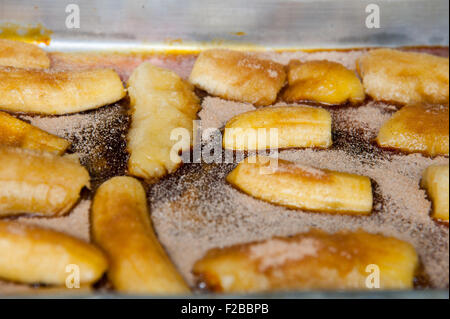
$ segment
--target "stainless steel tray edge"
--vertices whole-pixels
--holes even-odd
[[[381,46],[449,46],[449,2],[445,0],[390,0],[376,1],[380,9],[380,28],[367,28],[365,21],[368,14],[365,9],[375,1],[358,0],[250,0],[246,1],[234,0],[225,1],[217,0],[178,1],[174,0],[138,0],[134,1],[114,0],[87,0],[69,1],[80,8],[80,28],[69,29],[66,24],[68,2],[45,0],[28,1],[24,0],[1,0],[0,5],[0,23],[16,23],[22,25],[41,25],[53,31],[51,44],[45,49],[52,51],[96,51],[100,50],[127,51],[139,51],[177,49],[195,50],[213,46],[223,46],[257,50],[276,49],[345,48]],[[245,295],[221,295],[197,294],[180,298],[192,299],[199,298],[299,298],[303,299],[338,298],[430,298],[449,299],[449,289],[441,290],[350,292],[298,292]],[[156,296],[135,296],[101,293],[92,295],[72,296],[76,298],[161,298]],[[52,298],[61,296],[29,295],[3,296],[1,298]]]

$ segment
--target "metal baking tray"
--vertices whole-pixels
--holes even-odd
[[[356,0],[230,0],[226,1],[218,0],[75,0],[66,2],[49,0],[0,0],[0,25],[11,24],[27,27],[39,26],[43,30],[50,30],[50,43],[40,45],[51,51],[135,51],[139,52],[175,50],[197,51],[206,48],[220,46],[253,50],[274,50],[350,48],[386,46],[449,46],[449,2],[445,0],[380,0],[376,1]],[[297,292],[250,295],[223,295],[227,298],[249,298],[253,297],[276,298],[450,298],[448,290],[387,291],[365,292]],[[374,4],[379,10],[379,27],[367,27],[366,20]],[[66,22],[74,5],[79,9],[80,23],[79,28],[70,28],[74,25]],[[121,297],[120,295],[101,294],[82,297],[108,298]],[[193,298],[215,298],[223,296],[199,294]]]

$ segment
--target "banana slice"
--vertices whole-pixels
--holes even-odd
[[[301,62],[297,60],[293,60],[289,63],[288,70],[288,81],[289,85],[283,94],[283,99],[288,102],[305,101],[313,101],[326,104],[341,104],[348,101],[354,104],[363,102],[365,98],[364,89],[358,77],[353,71],[349,70],[339,63],[324,60]]]
[[[63,154],[70,145],[70,142],[64,139],[46,132],[14,117],[6,113],[0,111],[0,145],[5,146],[11,146],[45,151],[54,152],[58,154]]]
[[[94,240],[107,254],[112,263],[108,272],[108,276],[113,285],[119,292],[132,293],[173,294],[178,293],[188,293],[189,289],[180,275],[175,268],[159,243],[153,230],[147,208],[146,195],[142,186],[137,180],[131,177],[114,177],[106,182],[98,189],[94,199],[92,211],[92,228]]]
[[[363,85],[366,93],[376,100],[389,101],[403,104],[422,103],[445,104],[449,104],[449,59],[422,53],[405,52],[389,49],[370,50],[367,54],[357,60],[357,69],[363,80]]]
[[[316,169],[280,159],[274,164],[268,157],[260,156],[253,156],[247,158],[236,167],[227,177],[227,181],[237,188],[250,195],[268,202],[294,208],[306,209],[310,211],[358,215],[369,215],[372,210],[373,200],[371,182],[368,177],[345,173]]]
[[[436,219],[442,220],[448,222],[449,218],[449,165],[432,165],[425,170],[422,177],[421,186],[426,189],[433,203],[433,208],[432,217]]]
[[[110,69],[102,69],[82,71],[69,71],[59,72],[43,70],[19,69],[4,67],[0,67],[0,109],[8,110],[14,112],[25,112],[47,114],[62,114],[79,112],[97,108],[109,104],[116,102],[125,96],[125,91],[121,81],[117,73]]]
[[[0,277],[11,281],[32,284],[44,284],[61,286],[73,281],[82,284],[91,284],[98,280],[107,269],[107,260],[101,251],[94,246],[70,236],[51,230],[23,224],[13,221],[0,221]]]
[[[298,106],[292,107],[277,107],[263,108],[237,115],[226,124],[223,141],[224,148],[234,150],[258,150],[272,148],[309,147],[327,148],[331,146],[332,142],[331,127],[331,116],[329,112],[321,108],[317,108]]]
[[[213,95],[221,97],[225,99],[251,103],[258,106],[269,105],[275,101],[278,93],[285,83],[286,76],[284,68],[281,64],[276,63],[272,61],[259,59],[247,53],[221,49],[203,51],[198,57],[193,68],[189,79],[191,83]]]
[[[237,292],[257,292],[279,290],[301,289],[310,290],[318,289],[333,290],[356,290],[376,288],[387,289],[411,289],[418,264],[418,257],[414,249],[410,244],[391,237],[371,234],[362,231],[354,232],[341,232],[334,234],[329,234],[314,230],[307,233],[299,234],[292,237],[281,238],[277,237],[261,242],[237,245],[221,249],[210,250],[204,257],[195,263],[193,273],[213,291],[230,293]]]
[[[381,127],[376,140],[380,147],[396,149],[409,153],[420,152],[432,156],[449,154],[449,110],[448,106],[431,106],[417,104],[405,106],[397,112]]]
[[[20,68],[28,68],[45,69],[50,67],[50,60],[45,51],[35,45],[22,42],[3,39],[0,39],[0,66],[8,66]]]
[[[0,147],[0,216],[4,216],[30,213],[48,216],[59,216],[69,211],[79,198],[80,191],[84,186],[89,187],[89,175],[86,169],[71,157],[61,157],[51,153],[16,148]]]
[[[128,89],[132,114],[131,127],[127,137],[130,156],[128,163],[129,174],[148,179],[161,177],[168,173],[174,172],[181,164],[181,159],[179,152],[190,148],[192,142],[193,122],[200,107],[198,99],[193,91],[193,87],[170,70],[160,68],[149,63],[144,63],[135,69],[128,82]],[[179,141],[178,133],[184,132],[187,136]]]

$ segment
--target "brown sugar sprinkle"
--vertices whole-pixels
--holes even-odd
[[[96,110],[75,114],[56,116],[21,116],[21,118],[46,131],[69,140],[72,144],[70,151],[76,153],[79,157],[82,164],[86,166],[91,176],[94,189],[103,181],[110,177],[124,174],[128,155],[126,151],[126,135],[129,124],[129,117],[127,113],[126,102],[122,100],[120,104],[106,106]]]
[[[333,146],[328,150],[301,149],[303,150],[282,150],[279,157],[302,165],[369,176],[374,184],[374,211],[369,217],[327,215],[279,207],[258,200],[246,195],[231,187],[223,180],[236,164],[187,164],[179,171],[153,187],[150,192],[153,220],[160,239],[185,277],[193,284],[194,280],[190,272],[193,263],[207,251],[212,248],[267,239],[276,236],[285,236],[307,231],[311,228],[317,228],[333,233],[342,230],[356,230],[360,228],[371,233],[378,233],[399,238],[413,244],[419,255],[430,286],[441,288],[448,286],[448,227],[435,222],[429,215],[431,204],[424,191],[419,186],[422,171],[431,164],[449,163],[447,157],[427,158],[420,154],[409,155],[381,150],[373,142],[380,127],[397,108],[392,105],[375,102],[368,102],[359,107],[327,107],[333,118]],[[204,107],[200,115],[201,120],[214,118],[213,123],[218,126],[237,114],[235,110],[246,104],[225,101],[217,98],[206,98],[203,103]]]
[[[195,286],[195,279],[191,273],[192,265],[210,249],[268,239],[277,236],[289,236],[316,228],[332,233],[342,230],[363,230],[395,237],[411,243],[416,249],[423,265],[425,287],[446,288],[449,284],[449,228],[432,220],[429,216],[431,205],[424,190],[418,186],[423,170],[431,164],[449,164],[448,157],[429,158],[419,154],[406,154],[382,150],[373,143],[379,128],[397,109],[394,105],[369,101],[358,107],[343,106],[327,107],[333,118],[333,145],[329,150],[297,149],[280,151],[280,158],[302,165],[369,176],[373,180],[374,197],[374,209],[371,215],[364,217],[321,214],[275,206],[243,194],[226,183],[225,177],[237,164],[185,164],[177,172],[164,178],[154,185],[147,185],[151,217],[158,237],[171,258],[190,285]],[[112,176],[125,174],[127,157],[125,138],[129,123],[126,100],[117,104],[78,114],[58,116],[19,116],[46,131],[68,139],[72,142],[71,152],[77,153],[93,178],[91,191],[87,193],[68,216],[54,218],[19,217],[20,222],[36,224],[62,231],[85,240],[89,240],[89,209],[93,192],[100,183]],[[81,54],[51,53],[53,69],[81,69],[101,67],[110,67],[116,70],[125,82],[137,65],[146,60],[157,65],[169,68],[187,79],[196,56],[129,55],[117,54]],[[199,116],[204,128],[212,127],[221,128],[235,115],[255,109],[253,105],[226,101],[205,96]],[[286,65],[291,59],[308,60],[326,59],[342,63],[354,70],[354,61],[365,51],[351,50],[345,51],[256,53],[262,57]],[[266,245],[255,249],[254,256],[269,256],[262,265],[269,267],[289,258],[300,258],[314,254],[314,244],[307,241],[293,248],[270,240]],[[0,282],[0,293],[27,291],[29,286]],[[438,54],[448,56],[448,50]]]
[[[203,129],[210,128],[215,128],[220,129],[233,117],[244,112],[251,111],[256,109],[253,105],[248,103],[232,102],[227,101],[219,98],[213,97],[205,97],[202,103],[202,108],[198,115],[201,120],[202,127]]]

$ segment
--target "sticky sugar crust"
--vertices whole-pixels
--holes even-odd
[[[66,149],[70,146],[70,142],[64,139],[44,131],[7,113],[0,111],[0,146],[9,146],[53,152],[54,152],[60,155],[64,153]]]
[[[118,74],[113,69],[101,69],[78,71],[59,71],[24,69],[19,69],[8,67],[0,67],[0,109],[15,112],[20,112],[55,115],[73,113],[94,109],[113,103],[123,98],[126,94]]]
[[[81,189],[89,186],[89,172],[72,156],[62,157],[48,152],[7,147],[0,147],[0,216],[6,216],[24,214],[35,214],[45,216],[58,216],[63,215],[69,211],[79,199]]]
[[[236,51],[220,49],[214,49],[201,52],[196,60],[189,78],[189,82],[211,94],[225,99],[243,102],[251,103],[257,106],[271,105],[276,99],[278,93],[285,83],[286,77],[284,66],[273,61],[261,59],[247,53]]]
[[[371,288],[367,286],[368,277],[373,271],[370,265],[376,265],[379,276],[381,289],[410,289],[413,284],[413,278],[418,266],[418,257],[413,247],[409,244],[395,238],[372,234],[361,231],[352,232],[344,231],[333,234],[315,230],[288,237],[276,237],[264,241],[245,244],[239,244],[228,247],[209,250],[204,257],[195,263],[193,271],[199,281],[204,283],[211,291],[231,293],[236,292],[259,292],[279,290],[333,290],[337,289],[352,290],[363,290]]]
[[[360,80],[355,72],[345,68],[342,64],[325,60],[308,61],[303,63],[297,60],[291,60],[288,66],[288,86],[281,97],[287,102],[310,101],[326,104],[330,104],[334,105],[346,103],[357,104],[363,102],[365,98],[364,90]]]
[[[189,289],[183,279],[174,266],[160,244],[154,232],[149,216],[145,192],[140,182],[133,178],[123,176],[110,179],[100,186],[96,193],[92,208],[92,232],[94,240],[107,254],[110,262],[110,267],[108,271],[108,278],[117,291],[126,293],[153,294],[179,294],[188,293]]]
[[[323,109],[304,106],[295,106],[293,107],[278,107],[262,108],[237,115],[227,122],[225,129],[223,140],[223,146],[225,149],[238,150],[258,150],[272,148],[290,148],[299,147],[303,148],[307,147],[326,148],[330,147],[332,143],[331,129],[332,125],[331,116],[329,112]],[[275,132],[271,132],[271,129],[276,129],[276,136]]]
[[[366,94],[376,100],[406,104],[416,103],[449,104],[449,59],[447,58],[424,53],[411,52],[389,49],[377,49],[369,51],[366,55],[359,58],[356,62],[357,69],[361,77]]]

